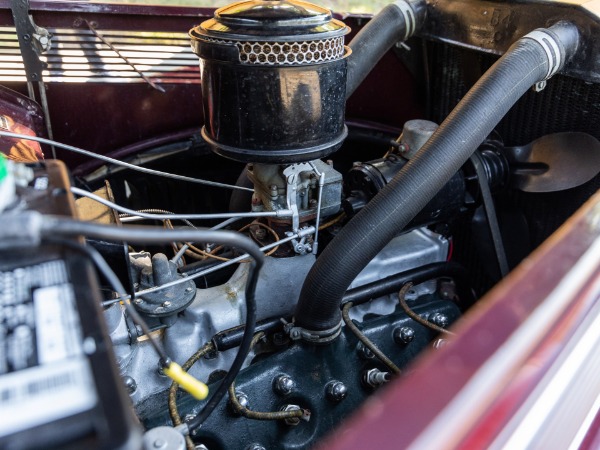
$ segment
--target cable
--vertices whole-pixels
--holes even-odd
[[[227,226],[232,223],[236,222],[240,218],[230,218],[210,228],[212,230],[218,230],[223,228]],[[184,253],[186,253],[188,247],[185,243],[178,252],[174,256],[171,260],[173,263],[178,264],[180,259],[182,258]],[[191,222],[186,221],[192,228],[197,229]],[[170,224],[169,219],[164,222]],[[173,229],[172,224],[169,228]]]
[[[91,199],[122,213],[132,216],[136,216],[156,220],[166,220],[164,219],[179,220],[187,219],[194,220],[206,220],[213,219],[234,218],[277,217],[288,217],[287,210],[272,211],[266,212],[232,213],[202,214],[151,214],[133,210],[119,205],[97,195],[75,187],[69,188],[73,194]]]
[[[398,295],[400,304],[403,309],[408,316],[420,324],[426,327],[439,333],[454,336],[455,334],[423,318],[413,311],[408,305],[406,301],[406,294],[414,285],[410,282],[404,285],[400,290]]]
[[[231,258],[222,257],[215,254],[217,250],[224,248],[221,245],[211,252],[208,252],[196,247],[189,242],[184,244],[183,244],[171,261],[177,263],[184,254],[198,260],[203,260],[210,258],[222,261],[229,261]],[[270,227],[262,223],[256,221],[242,227],[238,232],[242,232],[253,226],[259,226],[269,231],[276,241],[279,241],[279,235]],[[264,255],[266,256],[270,256],[278,250],[279,244]]]
[[[136,210],[136,213],[149,213],[167,215],[175,215],[175,213],[166,210],[158,209],[143,209],[141,210]],[[119,215],[119,217],[123,223],[133,221],[145,219],[138,216],[133,216],[129,214],[124,213]],[[179,219],[184,223],[192,228],[196,228],[189,220],[185,219]],[[130,220],[134,218],[136,220]]]
[[[194,418],[187,422],[189,432],[199,428],[210,415],[221,401],[227,392],[229,386],[233,383],[250,351],[256,324],[256,310],[255,293],[259,270],[265,257],[260,252],[261,258],[256,260],[257,270],[252,270],[249,274],[246,289],[246,322],[244,332],[241,343],[235,358],[229,370],[204,407]]]
[[[321,231],[339,222],[345,218],[347,216],[346,215],[343,211],[341,214],[329,221],[319,226],[319,230]]]
[[[353,307],[353,302],[347,302],[342,309],[342,317],[346,325],[365,347],[366,347],[395,374],[399,374],[401,371],[377,346],[360,331],[352,321],[349,315],[349,310]]]
[[[191,274],[190,275],[168,283],[143,290],[137,291],[135,295],[139,297],[144,295],[171,287],[209,274],[242,261],[251,255],[245,254],[242,255],[223,263]],[[310,235],[314,232],[314,227],[308,227],[299,233],[296,233],[281,240],[264,246],[260,248],[261,253],[275,247],[289,242],[295,239]],[[120,298],[110,300],[103,302],[102,306],[108,306],[111,304],[116,303],[129,298],[129,296],[125,296]]]
[[[217,242],[244,250],[254,259],[250,266],[245,292],[246,308],[246,325],[241,345],[229,371],[198,416],[187,425],[190,431],[201,425],[211,413],[226,393],[228,387],[237,375],[249,351],[256,323],[256,309],[255,292],[259,273],[264,261],[264,256],[256,244],[244,235],[227,231],[197,230],[166,230],[154,227],[116,227],[48,216],[42,224],[42,236],[49,236],[88,236],[118,241],[129,241],[149,243],[160,243],[176,241],[204,241]],[[199,400],[204,393],[204,399],[208,394],[207,387],[182,370],[180,366],[166,358],[162,363],[164,367],[163,372],[174,380]],[[207,390],[200,393],[202,386]]]
[[[178,180],[224,188],[241,190],[253,192],[253,189],[239,186],[232,185],[206,180],[189,177],[181,175],[173,174],[156,170],[138,166],[132,164],[76,147],[65,144],[48,139],[0,130],[0,136],[33,141],[52,146],[54,146],[76,153],[107,162],[133,170],[149,174]]]
[[[228,392],[230,401],[234,412],[249,419],[258,420],[278,420],[301,419],[309,422],[311,414],[309,410],[301,409],[285,411],[263,412],[251,410],[244,406],[240,403],[235,392],[235,380],[229,387]],[[259,332],[254,337],[251,344],[252,349],[260,339],[265,336],[263,332]]]
[[[98,270],[103,276],[117,295],[122,295],[127,292],[118,277],[111,268],[99,252],[94,248],[90,246],[85,246],[74,241],[63,238],[48,236],[43,239],[50,243],[63,245],[86,255],[94,264]],[[151,331],[146,323],[138,313],[137,311],[129,301],[125,301],[124,304],[127,311],[134,322],[141,328],[143,333],[147,336],[151,344],[160,358],[166,361],[170,359],[158,341],[152,336]]]
[[[168,400],[168,405],[170,416],[175,427],[181,425],[182,421],[178,409],[176,399],[177,390],[180,386],[174,380],[169,389]],[[198,361],[205,355],[215,349],[214,343],[210,342],[202,347],[187,360],[182,366],[182,370],[188,372],[194,364]],[[195,445],[189,436],[185,436],[187,449],[190,450],[195,450]]]

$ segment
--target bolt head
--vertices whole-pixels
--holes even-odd
[[[333,381],[328,383],[326,387],[326,395],[328,399],[334,402],[339,402],[344,399],[347,395],[348,390],[346,386],[342,382],[338,381]]]
[[[238,401],[242,407],[247,408],[248,408],[249,404],[249,400],[247,395],[244,393],[240,391],[236,391],[236,396]]]
[[[254,443],[247,446],[245,450],[266,450],[266,448],[260,444],[258,443]]]
[[[443,328],[447,327],[449,323],[449,319],[445,314],[439,313],[435,313],[429,317],[429,321],[438,326],[442,328]]]
[[[124,376],[123,378],[123,382],[129,395],[130,395],[134,394],[137,389],[137,384],[135,380],[130,376]]]
[[[287,395],[291,393],[295,387],[295,383],[291,377],[282,374],[274,378],[273,383],[273,389],[276,394],[283,395]]]
[[[169,301],[165,301],[162,305],[162,307],[166,308],[171,306],[171,302]]]
[[[137,297],[134,301],[134,304],[140,304],[142,303],[142,299],[138,298]]]
[[[409,327],[399,327],[393,330],[393,338],[396,343],[400,345],[404,345],[408,344],[413,341],[415,336],[415,332],[413,328]]]
[[[369,360],[374,358],[375,356],[372,351],[361,342],[359,342],[357,346],[357,351],[360,358],[365,360]]]

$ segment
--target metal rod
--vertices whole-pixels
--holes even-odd
[[[74,187],[69,188],[73,194],[91,199],[122,213],[131,215],[136,218],[139,217],[148,219],[163,220],[167,219],[176,220],[184,219],[193,220],[227,219],[232,218],[241,218],[272,217],[289,217],[285,210],[272,211],[268,212],[249,212],[241,213],[237,212],[231,213],[197,214],[156,214],[139,212],[119,205],[87,191]]]
[[[140,172],[163,177],[189,182],[230,189],[234,189],[253,192],[253,189],[240,186],[231,185],[222,183],[179,175],[138,166],[103,155],[52,140],[35,136],[31,136],[20,133],[16,133],[0,130],[0,136],[29,140],[49,145],[55,145],[56,147],[97,159]]]
[[[51,122],[49,109],[49,105],[47,99],[45,83],[41,80],[38,84],[39,91],[41,104],[44,114],[44,119],[47,130],[47,133],[50,140],[53,140],[53,131]],[[53,159],[57,159],[56,154],[56,149],[54,145],[51,145],[51,148]]]

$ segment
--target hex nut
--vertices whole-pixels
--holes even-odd
[[[284,374],[280,374],[274,378],[272,384],[274,392],[279,395],[285,396],[291,393],[295,387],[295,383],[291,377]]]
[[[416,334],[414,329],[410,327],[404,326],[406,327],[398,327],[393,330],[393,338],[395,342],[399,345],[406,345],[410,343],[414,340]]]
[[[347,396],[348,390],[345,384],[339,381],[333,380],[326,385],[326,397],[330,400],[337,403],[343,400]]]

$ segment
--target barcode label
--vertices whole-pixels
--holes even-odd
[[[65,417],[89,410],[95,406],[97,399],[91,371],[87,360],[82,357],[75,359],[31,368],[10,374],[6,374],[0,378],[0,436],[5,436]]]
[[[0,273],[0,437],[6,436],[93,409],[97,402],[97,395],[90,365],[82,350],[82,334],[73,287],[69,282],[65,262],[56,260]]]

